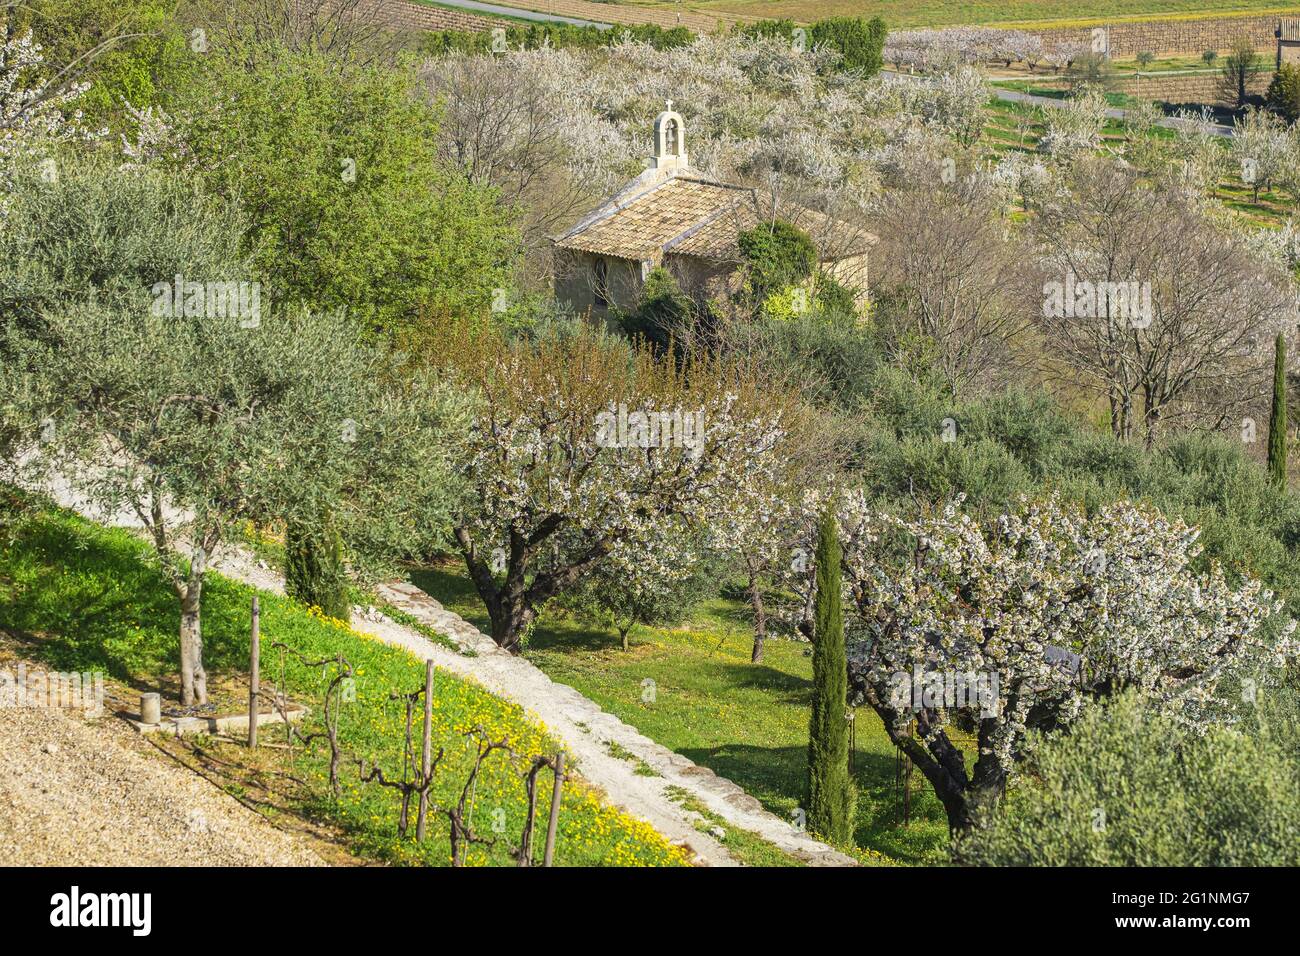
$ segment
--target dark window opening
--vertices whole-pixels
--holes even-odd
[[[594,264],[594,302],[597,307],[604,308],[609,307],[608,284],[608,266],[604,259],[597,259]]]

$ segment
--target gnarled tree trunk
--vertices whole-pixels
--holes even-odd
[[[207,704],[206,672],[203,663],[203,646],[201,622],[201,606],[203,578],[207,557],[202,549],[196,548],[192,560],[190,573],[185,581],[175,586],[180,601],[181,619],[180,627],[181,705]]]
[[[751,566],[749,570],[748,588],[751,603],[754,613],[754,640],[751,658],[751,663],[760,663],[763,658],[766,634],[766,613],[763,599],[761,583],[755,569]]]

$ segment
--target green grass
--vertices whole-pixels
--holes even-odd
[[[146,545],[126,532],[99,528],[66,513],[51,510],[6,528],[0,514],[0,627],[21,646],[22,653],[60,670],[100,670],[133,688],[174,694],[179,614],[175,600],[148,559]],[[518,759],[495,753],[484,766],[475,794],[474,818],[480,833],[499,837],[493,847],[475,846],[467,854],[470,865],[514,865],[508,850],[518,839],[526,806],[522,775],[533,755],[558,749],[543,728],[517,707],[464,680],[439,671],[434,698],[434,749],[446,748],[432,795],[435,805],[451,805],[464,783],[472,757],[463,734],[481,725],[492,739],[508,737]],[[341,623],[320,618],[285,598],[262,592],[262,675],[271,683],[281,674],[280,655],[271,645],[278,640],[314,660],[344,654],[356,670],[356,699],[341,708],[340,737],[347,753],[377,760],[390,778],[401,775],[403,707],[388,696],[422,687],[424,664],[409,654],[360,635]],[[374,785],[359,785],[355,765],[344,763],[340,799],[333,798],[327,789],[327,747],[323,744],[298,753],[292,770],[307,783],[298,805],[304,816],[320,816],[345,831],[354,853],[398,864],[446,865],[450,860],[447,818],[431,817],[430,837],[422,844],[396,837],[398,794]],[[683,855],[646,824],[608,807],[590,787],[575,779],[565,787],[556,856],[561,865],[677,865],[685,862]],[[205,661],[218,697],[245,694],[248,610],[252,589],[209,573],[204,594]],[[317,729],[328,668],[308,668],[289,657],[283,676],[290,696],[314,708],[306,729]],[[537,809],[543,824],[549,809],[549,787],[545,787]],[[504,822],[504,833],[492,832],[497,820]]]
[[[703,803],[684,789],[676,786],[670,786],[666,789],[671,799],[703,818],[695,824],[698,830],[708,834],[723,843],[734,857],[749,866],[781,867],[802,867],[804,863],[750,832],[730,825],[725,819],[709,810]]]
[[[702,605],[689,626],[673,629],[634,629],[629,652],[621,651],[615,632],[592,627],[557,613],[545,613],[525,648],[525,656],[555,680],[569,684],[654,740],[736,782],[778,816],[789,820],[803,798],[807,767],[807,737],[811,688],[811,663],[806,644],[780,639],[769,640],[763,664],[750,663],[751,637],[743,605],[720,598]],[[946,859],[947,825],[940,805],[918,773],[912,780],[912,820],[907,828],[901,827],[901,804],[895,787],[896,753],[874,713],[860,708],[853,772],[860,788],[855,847],[842,847],[868,862],[937,863]],[[486,612],[459,568],[448,566],[414,572],[411,581],[480,627],[486,625]],[[646,681],[653,681],[653,695],[648,695]]]

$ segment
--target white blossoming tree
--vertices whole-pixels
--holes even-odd
[[[1039,144],[1040,149],[1055,159],[1068,160],[1079,155],[1095,152],[1101,144],[1101,132],[1106,122],[1109,105],[1102,90],[1088,86],[1081,94],[1067,99],[1061,107],[1047,110],[1045,114],[1046,131]]]
[[[471,486],[470,501],[454,528],[456,542],[489,615],[493,639],[516,653],[544,604],[574,588],[609,560],[670,560],[670,553],[655,552],[670,531],[693,532],[723,521],[727,515],[760,507],[770,472],[781,467],[781,449],[798,409],[780,393],[766,393],[744,375],[712,365],[697,365],[684,371],[584,326],[531,341],[507,341],[498,332],[451,324],[445,331],[440,356],[460,383],[482,396],[463,473]]]
[[[708,546],[706,529],[693,532],[683,527],[679,519],[656,526],[652,539],[634,544],[624,541],[617,543],[606,560],[597,565],[572,600],[566,599],[566,606],[575,608],[582,617],[594,619],[601,624],[611,624],[617,630],[623,650],[629,649],[629,633],[634,626],[665,626],[679,622],[716,582],[712,576],[716,563]]]
[[[52,79],[41,79],[44,62],[41,47],[28,31],[20,35],[6,36],[0,43],[0,188],[4,187],[8,176],[7,167],[38,144],[49,145],[80,135],[79,125],[80,113],[72,109],[72,104],[88,89],[85,83],[68,83],[64,72],[60,72]]]
[[[1251,680],[1262,684],[1296,653],[1295,622],[1278,617],[1282,605],[1254,579],[1233,585],[1219,566],[1195,572],[1198,530],[1128,503],[1112,504],[1091,517],[1054,499],[1041,502],[1022,501],[1015,510],[985,525],[963,512],[960,499],[929,516],[910,520],[879,512],[860,494],[848,497],[841,511],[848,596],[857,613],[857,632],[849,653],[850,693],[876,710],[889,735],[931,783],[955,832],[978,825],[982,810],[995,805],[1018,761],[1026,755],[1029,729],[1048,731],[1070,724],[1085,701],[1133,687],[1154,705],[1194,728],[1230,719],[1249,705]],[[971,768],[959,743],[964,731],[973,735],[977,753]]]
[[[1300,164],[1300,153],[1294,133],[1281,118],[1272,112],[1251,108],[1235,122],[1232,149],[1240,178],[1252,188],[1254,199],[1258,201],[1260,191],[1280,184],[1293,187],[1297,179],[1297,169]]]

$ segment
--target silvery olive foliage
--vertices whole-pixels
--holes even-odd
[[[1192,570],[1199,552],[1197,528],[1126,502],[1113,503],[1090,515],[1057,499],[1029,501],[985,524],[965,512],[960,497],[929,516],[903,517],[879,510],[865,493],[847,494],[840,509],[848,598],[857,615],[849,655],[850,691],[878,712],[888,732],[933,784],[955,829],[970,826],[976,808],[993,800],[1032,742],[1030,730],[1053,730],[1074,720],[1086,700],[1132,689],[1180,723],[1197,731],[1238,718],[1245,707],[1240,689],[1243,678],[1267,685],[1300,650],[1294,621],[1281,619],[1282,604],[1255,579],[1232,584],[1221,567]],[[982,676],[996,696],[974,704],[938,699],[918,707],[911,697],[897,697],[898,677],[919,671]],[[973,726],[979,754],[970,772],[951,738],[951,726]]]

